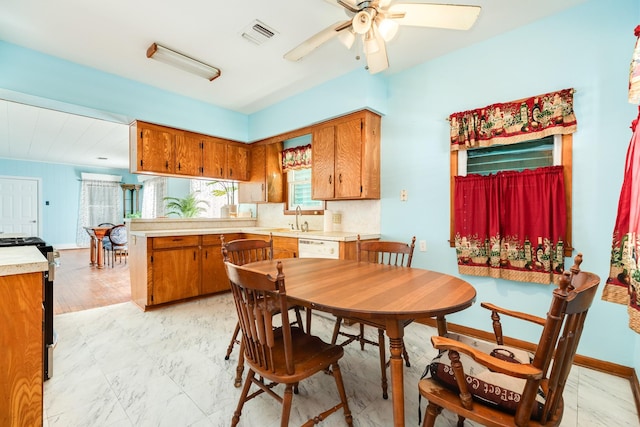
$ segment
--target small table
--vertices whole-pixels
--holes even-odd
[[[403,346],[404,320],[436,317],[439,335],[446,333],[445,315],[465,309],[472,305],[476,297],[476,291],[470,284],[460,278],[429,270],[333,259],[292,258],[251,263],[243,266],[265,274],[272,274],[275,278],[277,261],[282,261],[287,296],[293,303],[340,316],[374,319],[386,324],[386,331],[389,338],[391,355],[390,362],[394,426],[405,426],[402,350]]]
[[[112,227],[98,227],[83,227],[87,232],[91,238],[90,255],[90,265],[99,268],[104,268],[103,257],[103,246],[102,241],[108,232]]]

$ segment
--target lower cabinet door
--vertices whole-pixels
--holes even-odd
[[[153,286],[151,298],[153,305],[183,299],[199,295],[201,278],[200,273],[200,249],[197,247],[190,247],[186,248],[154,251],[152,263],[152,280]]]
[[[226,273],[221,252],[221,246],[203,246],[201,251],[202,263],[202,294],[207,294],[230,290],[229,282]]]

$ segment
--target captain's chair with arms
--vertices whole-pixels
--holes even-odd
[[[486,343],[484,352],[467,343],[473,340],[465,336],[454,340],[448,337],[435,336],[431,338],[432,344],[441,352],[429,366],[430,378],[419,380],[419,393],[428,400],[423,427],[433,427],[437,415],[444,409],[458,414],[458,426],[462,426],[466,418],[483,425],[500,426],[558,426],[561,421],[564,407],[562,395],[578,345],[587,313],[595,296],[600,280],[596,274],[580,271],[583,254],[578,254],[569,273],[565,271],[558,287],[553,291],[546,319],[528,314],[504,309],[488,303],[481,305],[491,311],[496,344]],[[500,314],[543,326],[542,332],[534,355],[519,356],[520,350],[504,346]],[[499,390],[500,393],[484,393]]]

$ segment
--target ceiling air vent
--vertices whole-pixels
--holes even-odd
[[[257,45],[260,45],[271,38],[278,33],[277,31],[257,19],[243,29],[241,34],[243,38]]]

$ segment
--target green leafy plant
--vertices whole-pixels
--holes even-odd
[[[236,183],[232,181],[212,181],[206,184],[212,187],[212,196],[219,197],[226,196],[227,200],[227,205],[235,205],[235,192],[237,189]]]
[[[126,214],[126,218],[141,218],[141,213],[140,211],[136,211],[138,212],[128,213]]]
[[[167,215],[175,215],[179,217],[189,218],[196,217],[202,212],[206,211],[206,208],[200,205],[210,206],[208,202],[203,200],[198,200],[196,196],[198,192],[193,192],[183,198],[170,197],[166,197],[163,199],[166,203]]]

